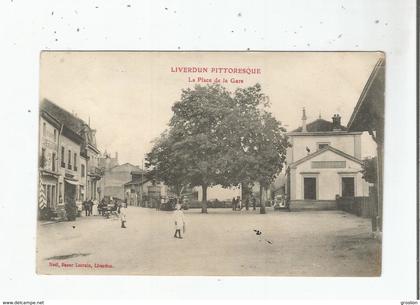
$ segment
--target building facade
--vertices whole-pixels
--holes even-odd
[[[131,172],[132,179],[128,182],[124,184],[124,197],[129,205],[147,207],[154,207],[160,206],[162,199],[166,201],[172,195],[168,187],[163,183],[158,181],[154,181],[146,177],[146,173],[141,170],[136,170]]]
[[[65,217],[65,204],[77,205],[79,209],[84,200],[97,198],[98,192],[96,185],[92,185],[92,179],[89,179],[89,170],[95,167],[95,156],[99,155],[99,151],[96,147],[95,131],[88,126],[85,122],[52,102],[47,100],[43,100],[40,105],[40,134],[39,138],[40,142],[39,149],[40,158],[39,165],[41,186],[39,191],[44,194],[39,198],[46,198],[46,206],[51,209],[54,216],[61,217]],[[94,178],[100,180],[100,172]],[[44,208],[44,204],[40,203],[40,209]]]
[[[40,186],[42,189],[45,202],[41,203],[46,207],[55,210],[58,204],[57,195],[59,184],[59,174],[60,176],[58,165],[59,143],[59,135],[61,127],[60,123],[46,112],[40,110],[39,131],[40,131],[39,138],[39,160]]]
[[[140,167],[129,163],[126,163],[119,165],[112,162],[114,166],[110,167],[109,166],[105,167],[104,171],[103,176],[100,182],[100,187],[103,192],[103,196],[110,196],[115,197],[120,199],[124,199],[127,197],[124,188],[124,184],[132,180],[132,172],[140,171]]]
[[[322,209],[335,208],[335,200],[337,196],[344,197],[367,197],[369,193],[368,185],[362,178],[361,141],[361,132],[349,132],[346,127],[341,125],[341,119],[338,114],[334,115],[331,122],[319,118],[307,125],[305,111],[303,109],[302,126],[288,134],[291,146],[287,151],[287,170],[286,191],[290,204],[291,209],[309,208]]]

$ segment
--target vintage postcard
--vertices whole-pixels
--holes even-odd
[[[249,276],[381,276],[385,54],[378,52],[79,52],[45,51],[40,56],[39,162],[37,240],[37,274]]]

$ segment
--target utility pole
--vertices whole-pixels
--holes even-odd
[[[143,179],[144,163],[143,165],[144,161],[142,158],[141,169],[141,173],[140,190],[140,200],[139,204],[140,206],[143,202]]]

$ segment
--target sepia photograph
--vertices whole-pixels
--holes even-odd
[[[46,275],[146,275],[169,276],[250,276],[379,277],[382,271],[382,247],[385,63],[385,54],[381,52],[280,52],[132,51],[42,51],[40,58],[38,173],[36,253],[36,273]]]

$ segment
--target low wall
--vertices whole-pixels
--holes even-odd
[[[370,218],[372,215],[372,211],[373,201],[371,197],[358,197],[346,198],[338,197],[336,201],[337,203],[337,207],[338,209],[355,215],[358,216],[366,218]]]

